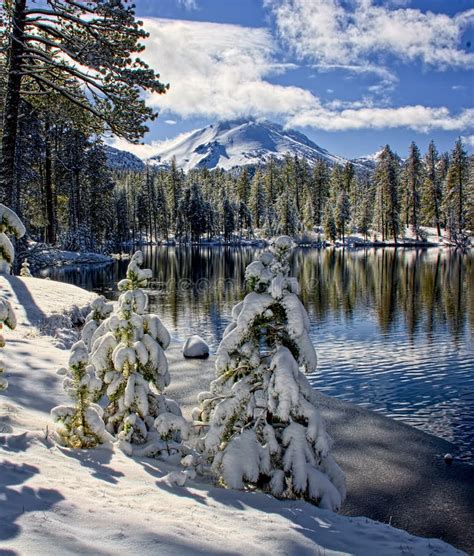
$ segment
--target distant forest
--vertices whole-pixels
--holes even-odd
[[[173,163],[169,168],[147,167],[142,171],[109,168],[106,147],[100,138],[78,131],[66,121],[50,120],[46,127],[40,113],[32,111],[21,120],[17,151],[16,174],[18,197],[17,210],[24,220],[31,238],[69,250],[110,251],[119,250],[126,242],[161,241],[194,242],[217,239],[230,243],[243,239],[266,238],[281,233],[316,240],[321,231],[329,241],[342,240],[356,232],[366,238],[396,241],[409,229],[420,242],[427,239],[423,227],[435,227],[440,235],[444,230],[453,241],[462,241],[467,230],[474,230],[474,158],[468,156],[460,140],[455,144],[451,153],[438,153],[433,142],[423,156],[414,142],[410,147],[407,159],[401,160],[387,145],[381,152],[373,169],[365,171],[349,162],[342,166],[331,166],[321,159],[312,168],[305,159],[287,156],[283,161],[271,160],[264,166],[239,168],[232,171],[197,169],[186,174]]]
[[[117,2],[48,2],[46,7],[24,0],[0,5],[0,131],[1,137],[0,202],[7,204],[25,221],[29,238],[75,251],[108,251],[120,249],[125,242],[162,241],[194,242],[217,239],[226,242],[268,237],[281,233],[318,240],[320,232],[331,242],[357,232],[367,239],[379,238],[396,242],[409,227],[417,240],[425,240],[424,226],[436,227],[439,236],[444,229],[453,243],[466,243],[466,232],[474,230],[473,199],[474,163],[458,140],[450,153],[438,153],[433,142],[423,156],[413,142],[404,161],[397,157],[387,145],[381,152],[374,168],[365,172],[350,164],[330,167],[322,160],[311,167],[304,159],[289,157],[282,161],[270,160],[265,166],[224,171],[192,170],[186,175],[173,164],[165,169],[150,166],[139,172],[111,169],[103,139],[105,132],[137,143],[147,131],[146,122],[157,116],[144,102],[143,91],[164,94],[169,86],[160,82],[158,74],[135,55],[143,50],[142,40],[148,35],[135,18],[134,6]]]

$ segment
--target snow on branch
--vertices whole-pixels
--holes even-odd
[[[293,243],[289,237],[282,236],[272,241],[270,251],[264,253],[246,268],[246,279],[250,292],[232,311],[232,322],[227,328],[217,352],[216,367],[217,377],[211,384],[210,391],[199,394],[200,406],[192,412],[195,425],[205,430],[199,444],[204,457],[219,482],[233,488],[243,488],[248,485],[257,486],[277,497],[290,498],[302,498],[327,509],[339,509],[345,496],[345,476],[330,454],[332,441],[327,433],[310,385],[302,370],[313,372],[317,363],[316,353],[309,336],[309,321],[307,313],[298,297],[299,285],[296,278],[290,276],[290,259]]]
[[[14,260],[15,253],[13,245],[8,236],[9,235],[20,239],[26,232],[25,227],[16,213],[4,205],[0,203],[0,273],[9,273]]]
[[[12,329],[16,328],[16,324],[17,324],[15,315],[10,303],[5,299],[0,298],[0,348],[3,348],[5,345],[5,340],[2,334],[2,330],[4,326]],[[8,386],[8,381],[1,376],[5,370],[1,361],[0,362],[0,391],[5,390]]]

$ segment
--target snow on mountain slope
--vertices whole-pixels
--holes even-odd
[[[375,169],[377,162],[379,157],[382,152],[382,149],[373,154],[353,159],[352,161],[355,165],[364,166],[369,170],[374,169]]]
[[[266,121],[244,120],[233,120],[210,125],[204,128],[180,135],[175,139],[164,142],[156,155],[150,158],[149,162],[156,165],[168,165],[174,156],[178,165],[186,171],[195,168],[220,168],[227,170],[240,166],[261,164],[267,162],[272,156],[277,159],[282,159],[287,154],[304,157],[311,163],[315,163],[319,159],[325,160],[331,164],[344,164],[346,160],[330,153],[317,145],[304,135],[296,131],[286,130],[280,125]]]
[[[135,170],[139,171],[145,169],[145,164],[140,158],[133,154],[129,152],[117,149],[106,144],[105,149],[107,156],[107,161],[108,165],[111,169],[118,170]]]

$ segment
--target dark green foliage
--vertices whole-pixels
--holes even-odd
[[[448,233],[451,238],[459,235],[465,230],[468,211],[467,190],[469,174],[469,168],[467,155],[463,147],[461,140],[458,140],[452,152],[447,174],[444,194],[443,207]]]
[[[403,214],[406,227],[411,227],[413,234],[417,240],[420,238],[420,231],[419,227],[420,221],[420,195],[422,184],[422,165],[419,150],[416,144],[413,141],[410,146],[409,155],[405,163],[403,178]]]
[[[400,230],[400,205],[398,196],[399,184],[399,162],[387,144],[380,154],[374,176],[374,180],[376,191],[376,198],[374,216],[373,228],[382,234],[382,241],[391,236],[396,244],[397,242]]]
[[[88,126],[98,132],[105,128],[133,142],[137,142],[147,130],[146,121],[156,117],[154,111],[145,105],[142,92],[164,93],[168,87],[159,81],[159,76],[136,55],[144,50],[141,41],[147,37],[140,21],[135,19],[134,5],[125,0],[90,0],[84,3],[73,0],[49,0],[39,3],[29,0],[12,0],[2,6],[2,28],[0,62],[5,78],[0,80],[3,118],[2,137],[2,162],[0,186],[0,199],[15,208],[20,206],[21,184],[15,177],[15,165],[17,161],[17,134],[22,102],[31,104],[47,128],[51,120],[50,116],[56,104],[62,105],[64,114],[76,112],[70,117],[79,133],[85,132],[78,120],[89,120]],[[53,218],[51,189],[48,200],[48,220]],[[48,236],[55,236],[52,226],[48,231]]]
[[[436,226],[439,237],[441,234],[441,225],[442,217],[441,212],[442,190],[442,174],[440,170],[440,163],[437,151],[433,141],[431,141],[423,161],[424,180],[422,185],[421,204],[421,213],[424,224],[430,226]]]

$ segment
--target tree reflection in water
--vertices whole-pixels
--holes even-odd
[[[311,317],[313,339],[319,355],[319,369],[311,379],[315,387],[329,394],[356,402],[456,442],[467,459],[474,453],[474,351],[472,337],[474,326],[474,255],[434,249],[420,250],[371,249],[367,250],[301,249],[295,251],[292,264],[302,286],[301,297]],[[192,333],[202,334],[214,350],[230,318],[231,308],[244,293],[244,270],[260,250],[252,247],[225,248],[197,247],[145,247],[146,266],[154,270],[155,282],[150,293],[151,309],[157,312],[180,340]],[[117,261],[107,266],[51,269],[45,273],[53,279],[70,282],[87,289],[98,291],[111,298],[118,297],[113,287],[125,271],[128,261]]]

